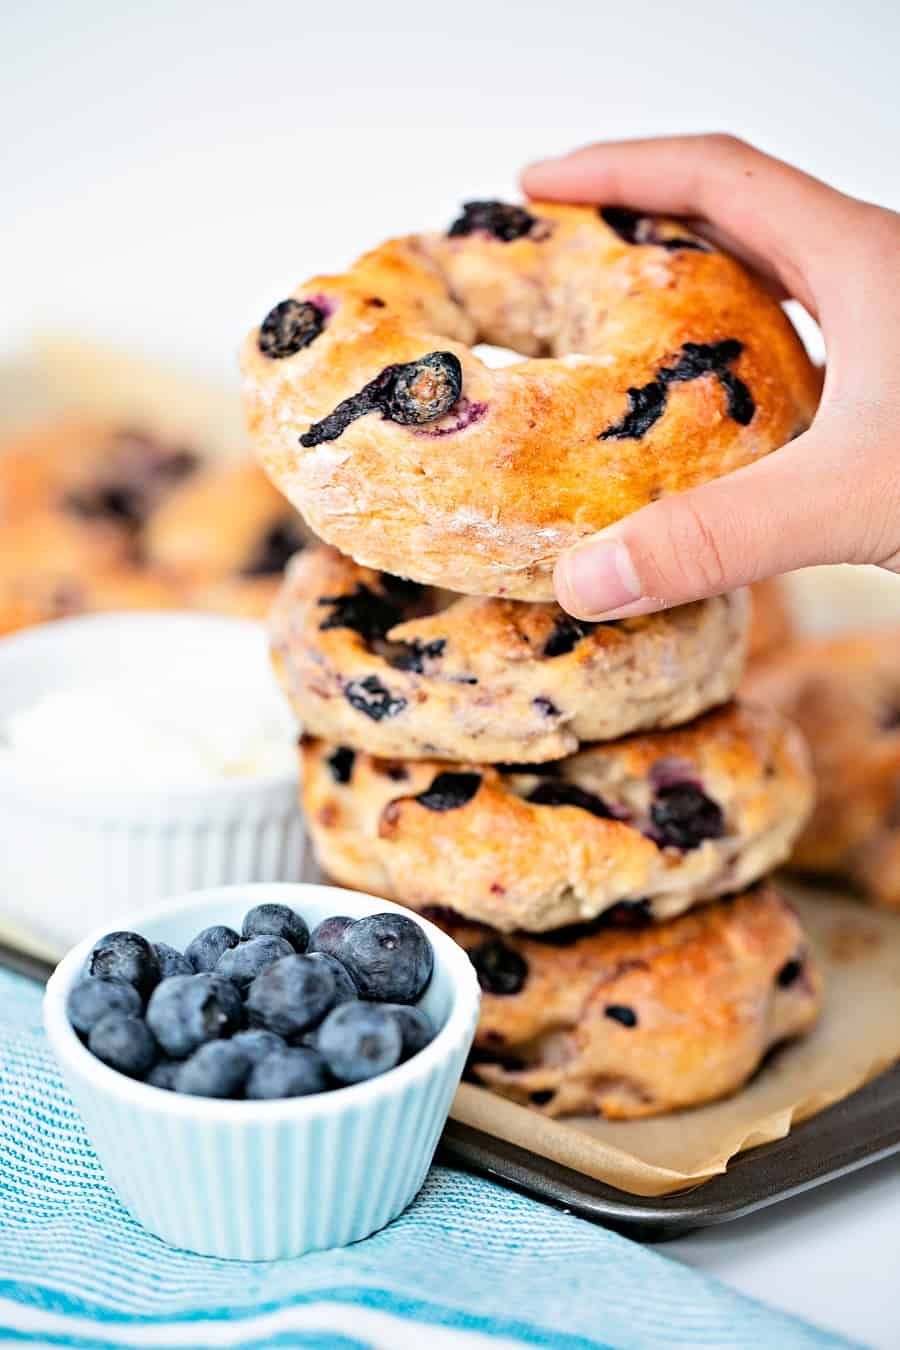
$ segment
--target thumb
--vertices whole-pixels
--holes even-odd
[[[769,576],[822,562],[869,561],[877,548],[875,537],[884,514],[884,493],[871,481],[862,490],[855,456],[814,429],[774,454],[723,478],[650,504],[567,551],[557,562],[553,581],[560,605],[579,619],[630,617],[724,592]]]

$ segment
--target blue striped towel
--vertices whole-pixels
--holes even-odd
[[[28,981],[0,971],[0,1344],[108,1347],[331,1347],[335,1350],[509,1350],[520,1345],[582,1350],[599,1347],[775,1347],[785,1350],[848,1344],[760,1305],[607,1231],[457,1171],[436,1167],[414,1206],[386,1230],[350,1248],[262,1266],[206,1259],[168,1248],[136,1226],[111,1193],[53,1064],[40,1027],[40,989]]]

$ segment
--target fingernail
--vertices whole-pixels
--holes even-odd
[[[565,602],[581,617],[593,618],[632,604],[642,598],[642,587],[627,546],[619,540],[598,539],[574,548],[560,558],[556,571],[557,586]]]

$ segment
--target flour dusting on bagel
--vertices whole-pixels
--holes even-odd
[[[291,563],[271,613],[270,632],[275,667],[285,691],[307,731],[358,750],[389,757],[536,763],[574,753],[580,743],[681,724],[732,698],[741,675],[748,625],[748,597],[743,591],[615,623],[591,624],[572,619],[555,604],[533,604],[480,597],[452,596],[367,569],[325,546],[308,548]]]
[[[531,600],[552,599],[551,573],[559,552],[647,503],[742,467],[785,443],[810,423],[818,398],[818,382],[803,347],[782,310],[738,263],[676,223],[624,210],[533,202],[525,206],[489,201],[470,201],[445,232],[393,239],[366,254],[344,275],[317,277],[280,302],[248,338],[243,353],[245,407],[251,435],[266,470],[320,536],[363,564],[461,592]],[[480,342],[511,348],[524,359],[492,370],[472,350]]]

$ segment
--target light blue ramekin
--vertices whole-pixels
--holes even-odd
[[[480,999],[476,976],[464,951],[435,926],[420,918],[434,949],[434,974],[421,1004],[440,1031],[428,1046],[404,1064],[379,1078],[315,1096],[269,1102],[227,1102],[168,1093],[122,1076],[91,1056],[69,1024],[64,1005],[99,931],[68,953],[49,981],[44,1003],[44,1027],[109,1181],[126,1208],[147,1229],[171,1245],[208,1255],[241,1260],[272,1260],[357,1241],[386,1225],[410,1203],[424,1182],[474,1035]],[[246,909],[268,900],[292,905],[311,925],[332,914],[363,915],[402,907],[356,892],[312,884],[260,884],[199,890],[106,927],[131,930],[182,949],[195,933],[214,922],[238,926]]]

